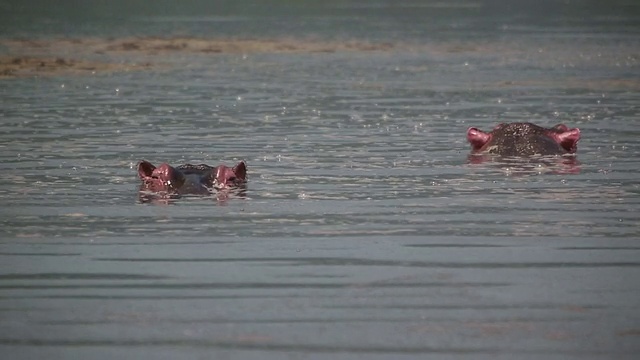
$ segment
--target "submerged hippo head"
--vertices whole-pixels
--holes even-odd
[[[580,138],[580,130],[576,128],[569,128],[561,123],[551,128],[545,128],[529,123],[505,123],[497,125],[491,132],[485,132],[473,127],[468,129],[467,138],[472,147],[472,154],[487,154],[508,157],[524,157],[538,155],[542,156],[572,154],[577,151],[577,143]]]
[[[145,190],[155,192],[175,192],[184,185],[185,177],[182,172],[165,163],[164,163],[157,167],[147,161],[143,160],[138,165],[138,175],[142,182],[142,189]]]
[[[246,183],[246,165],[242,161],[232,168],[222,165],[215,167],[204,164],[197,165],[187,164],[181,165],[175,168],[165,163],[157,167],[147,161],[142,160],[138,165],[138,175],[142,182],[141,190],[145,191],[158,192],[177,194],[210,194],[213,189],[219,189],[236,187]]]

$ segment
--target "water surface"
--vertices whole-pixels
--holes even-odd
[[[639,116],[638,7],[631,3],[605,4],[544,2],[534,9],[517,2],[325,2],[321,5],[272,1],[239,8],[229,3],[194,2],[181,8],[162,2],[153,10],[133,0],[106,8],[64,7],[40,12],[5,2],[15,16],[2,23],[2,57],[46,60],[51,70],[32,68],[28,59],[0,80],[0,170],[0,350],[11,358],[137,358],[322,359],[483,358],[632,359],[640,350],[640,260]],[[470,125],[486,130],[507,121],[530,121],[549,127],[561,122],[582,130],[576,163],[469,163],[465,132]],[[140,202],[135,165],[143,158],[152,162],[228,164],[246,160],[250,180],[245,196],[186,197],[173,201]]]

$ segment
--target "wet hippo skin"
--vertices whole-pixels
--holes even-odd
[[[246,182],[246,176],[247,172],[245,163],[241,161],[232,168],[222,165],[215,167],[204,164],[196,165],[186,164],[174,167],[166,163],[163,163],[157,167],[143,159],[138,165],[138,175],[142,182],[141,187],[141,191],[162,192],[180,194],[209,194],[214,189],[220,189],[236,187],[242,185]]]
[[[580,130],[576,128],[569,128],[562,123],[550,128],[546,128],[530,123],[504,123],[497,125],[491,132],[484,132],[474,127],[467,129],[467,139],[471,145],[473,154],[484,154],[508,157],[520,157],[574,154],[577,149],[577,143],[580,138]]]

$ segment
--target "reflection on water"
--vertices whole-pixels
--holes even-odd
[[[508,175],[525,175],[551,173],[552,174],[580,174],[580,164],[575,155],[559,156],[537,156],[526,158],[520,158],[514,157],[506,158],[488,154],[470,154],[468,157],[469,164],[479,165],[481,164],[486,165],[486,168],[491,168],[499,170]]]
[[[187,5],[172,10],[159,6],[142,16],[138,1],[132,0],[129,10],[114,17],[98,3],[87,14],[102,14],[88,24],[73,17],[84,8],[23,18],[21,11],[0,26],[7,31],[2,40],[0,163],[0,350],[11,358],[230,358],[234,359],[331,358],[522,358],[634,358],[639,350],[640,320],[636,312],[640,278],[639,185],[637,14],[608,4],[589,7],[543,2],[524,10],[482,2],[430,3],[338,2],[241,7],[221,2],[215,16],[190,13]],[[582,130],[577,156],[502,160],[470,155],[465,129],[512,121],[551,125],[561,122]],[[141,158],[170,163],[235,163],[244,158],[251,167],[247,187],[199,196],[169,196],[141,191],[135,163]]]
[[[237,198],[241,199],[246,197],[247,191],[246,185],[242,185],[236,188],[230,189],[213,190],[212,194],[202,195],[185,195],[173,193],[151,192],[145,190],[144,186],[141,186],[138,192],[138,198],[139,202],[144,204],[149,203],[160,205],[166,205],[173,204],[183,198],[210,199],[218,204],[224,204],[232,198]]]

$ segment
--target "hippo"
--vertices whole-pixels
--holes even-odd
[[[214,189],[219,190],[223,189],[240,187],[244,185],[246,181],[246,165],[242,160],[232,168],[222,165],[215,167],[204,164],[197,165],[187,164],[173,167],[166,163],[163,163],[157,167],[143,159],[137,166],[139,178],[143,181],[139,190],[157,193],[181,195],[186,194],[206,195],[211,194]]]
[[[498,125],[490,132],[484,132],[476,128],[472,127],[467,130],[467,138],[472,148],[472,155],[492,155],[502,157],[528,157],[535,156],[568,155],[575,154],[581,131],[577,128],[569,128],[562,123],[550,128],[546,128],[530,123],[503,123]]]

